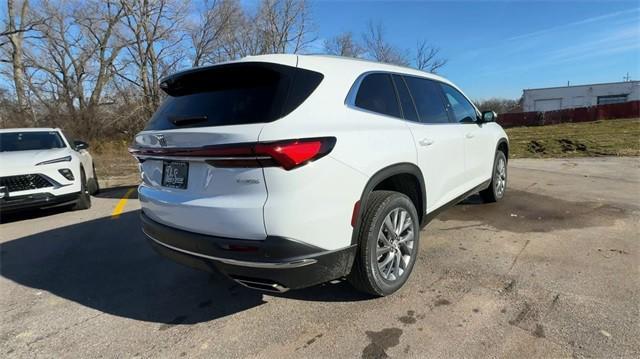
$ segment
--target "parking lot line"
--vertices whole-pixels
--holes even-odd
[[[122,212],[127,202],[128,198],[135,189],[136,188],[130,188],[119,201],[114,209],[112,213],[111,218],[114,219],[118,218]]]

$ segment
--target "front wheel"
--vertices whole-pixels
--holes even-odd
[[[480,192],[480,195],[484,202],[490,203],[499,201],[503,198],[506,191],[507,179],[507,162],[505,154],[501,151],[497,151],[495,156],[491,182],[488,188]]]
[[[98,194],[100,191],[99,183],[98,180],[94,164],[92,169],[93,173],[93,177],[90,182],[87,183],[87,187],[89,188],[89,193],[94,196]]]
[[[348,278],[351,284],[358,289],[367,293],[377,296],[385,296],[393,293],[403,286],[412,271],[418,253],[419,237],[420,230],[417,212],[414,205],[408,197],[401,193],[389,191],[373,191],[370,196],[363,218],[362,225],[359,235],[359,244],[353,268]]]
[[[81,168],[81,189],[80,194],[73,208],[75,210],[83,210],[91,208],[91,197],[87,185],[86,175],[85,174],[84,169]]]

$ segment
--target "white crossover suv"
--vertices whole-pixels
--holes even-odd
[[[139,188],[142,228],[158,251],[177,261],[206,270],[218,270],[247,287],[279,292],[345,277],[357,288],[377,296],[389,295],[406,283],[418,255],[420,230],[441,210],[478,191],[489,203],[504,197],[507,175],[508,141],[493,112],[481,113],[456,86],[444,78],[413,69],[366,61],[327,56],[265,55],[184,71],[163,79],[160,86],[168,96],[143,131],[136,136],[130,151],[139,160],[143,181]]]
[[[99,189],[92,158],[87,150],[88,144],[79,140],[70,144],[59,128],[17,128],[15,129],[0,129],[0,211],[6,212],[30,208],[41,208],[68,205],[74,205],[74,209],[88,209],[91,205],[91,194],[97,193]]]

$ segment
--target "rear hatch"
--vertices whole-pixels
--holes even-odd
[[[143,212],[158,222],[184,230],[223,237],[245,239],[262,239],[266,237],[263,215],[263,207],[267,199],[267,190],[261,164],[253,152],[264,126],[285,116],[301,104],[322,80],[321,74],[280,64],[257,62],[241,62],[186,71],[167,78],[161,84],[161,88],[167,93],[167,97],[151,119],[145,130],[136,136],[131,152],[139,159],[143,180],[139,190]]]

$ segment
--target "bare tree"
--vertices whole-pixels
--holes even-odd
[[[304,49],[309,43],[316,39],[311,37],[311,22],[310,11],[305,0],[262,0],[262,1],[255,19],[257,35],[261,43],[259,53],[283,53],[288,52],[297,53]]]
[[[422,70],[434,73],[440,68],[447,64],[447,59],[439,58],[440,49],[429,45],[424,40],[419,42],[418,43],[416,49],[415,64],[416,68]]]
[[[232,60],[249,55],[272,53],[301,53],[315,40],[309,2],[305,0],[260,0],[255,9],[243,6],[242,0],[207,0],[200,4],[185,0],[7,0],[7,10],[0,21],[0,75],[4,80],[0,82],[0,125],[30,124],[59,126],[78,135],[93,137],[107,131],[112,135],[138,131],[156,109],[162,97],[158,84],[162,77],[181,68]],[[325,51],[330,54],[366,58],[394,64],[411,65],[429,71],[436,71],[446,64],[438,49],[422,41],[411,51],[393,44],[387,39],[383,23],[370,22],[362,37],[347,31],[323,42]]]
[[[492,98],[485,100],[479,100],[473,101],[480,111],[495,111],[500,114],[507,113],[522,112],[522,108],[521,99],[516,100],[512,99],[498,98]]]
[[[384,25],[380,22],[375,23],[371,20],[368,24],[367,32],[363,33],[363,39],[364,47],[369,57],[374,60],[387,63],[405,66],[410,65],[406,51],[400,49],[394,46],[385,39],[385,30]]]
[[[194,53],[193,55],[192,66],[196,67],[206,63],[214,63],[232,58],[225,49],[224,43],[230,41],[236,28],[241,22],[243,14],[238,0],[207,0],[203,5],[205,9],[201,10],[198,22],[189,26],[189,34]]]
[[[160,103],[161,96],[158,86],[160,78],[175,70],[184,59],[186,54],[181,45],[186,35],[182,31],[187,10],[186,2],[178,0],[129,0],[123,2],[125,9],[123,23],[127,29],[126,35],[130,42],[126,49],[128,55],[117,71],[118,76],[136,86],[140,89],[146,113],[149,117]]]
[[[92,130],[99,130],[100,126],[95,121],[97,111],[103,96],[104,88],[114,76],[112,66],[125,44],[118,35],[117,26],[123,14],[123,4],[116,0],[92,0],[79,3],[66,3],[64,7],[57,3],[43,2],[38,10],[40,17],[48,19],[47,24],[38,27],[40,37],[30,45],[29,50],[23,54],[27,65],[28,84],[32,100],[36,99],[40,104],[48,108],[50,112],[58,112],[58,102],[64,105],[67,114],[86,135]]]
[[[29,10],[29,4],[28,0],[24,0],[19,10],[15,8],[15,4],[14,0],[7,0],[7,27],[0,35],[0,47],[2,44],[1,37],[8,37],[7,41],[10,47],[9,53],[10,61],[12,68],[12,78],[15,90],[18,108],[21,112],[25,107],[25,81],[23,59],[23,45],[25,33],[33,28],[33,24],[28,23],[27,18]]]
[[[362,47],[354,38],[352,32],[346,32],[324,41],[324,51],[328,54],[349,57],[358,58],[362,56],[365,51]]]

